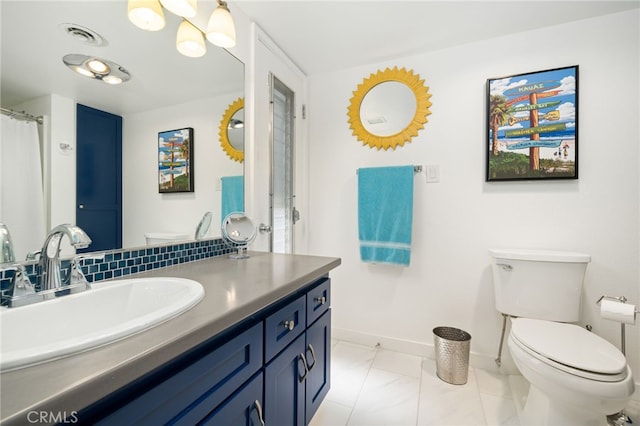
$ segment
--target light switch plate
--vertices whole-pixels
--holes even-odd
[[[426,181],[429,183],[434,183],[439,182],[439,165],[427,165],[426,168]]]

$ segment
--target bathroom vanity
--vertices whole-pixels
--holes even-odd
[[[340,259],[335,258],[251,252],[249,258],[236,260],[223,256],[137,274],[136,277],[182,277],[201,282],[206,294],[198,305],[163,324],[111,344],[50,362],[1,374],[1,424],[49,423],[110,424],[261,424],[291,425],[308,423],[329,389],[330,363],[331,290],[329,272],[340,264]],[[43,326],[55,326],[55,318],[43,319]]]

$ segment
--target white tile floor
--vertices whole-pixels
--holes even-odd
[[[470,368],[466,385],[451,385],[437,378],[435,360],[341,341],[333,341],[332,356],[331,390],[311,422],[311,426],[365,426],[452,425],[519,425],[507,376],[479,369]],[[640,420],[640,401],[633,401],[627,411],[634,420]]]

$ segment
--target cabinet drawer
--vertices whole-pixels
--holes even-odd
[[[265,321],[265,362],[267,362],[283,349],[305,330],[306,326],[306,298],[304,294],[274,313],[268,316]]]
[[[318,285],[307,293],[307,320],[306,325],[308,327],[320,317],[325,312],[329,309],[331,302],[330,286],[331,282],[330,278],[325,278],[323,284]]]
[[[186,367],[169,365],[163,369],[167,372],[167,378],[98,423],[107,425],[118,424],[155,425],[169,423],[191,425],[203,418],[237,389],[261,368],[263,356],[262,323],[255,325]]]

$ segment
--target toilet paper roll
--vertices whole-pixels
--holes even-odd
[[[601,314],[602,318],[624,323],[629,324],[635,324],[636,315],[635,311],[636,307],[632,304],[623,303],[618,301],[605,299],[601,301]]]

